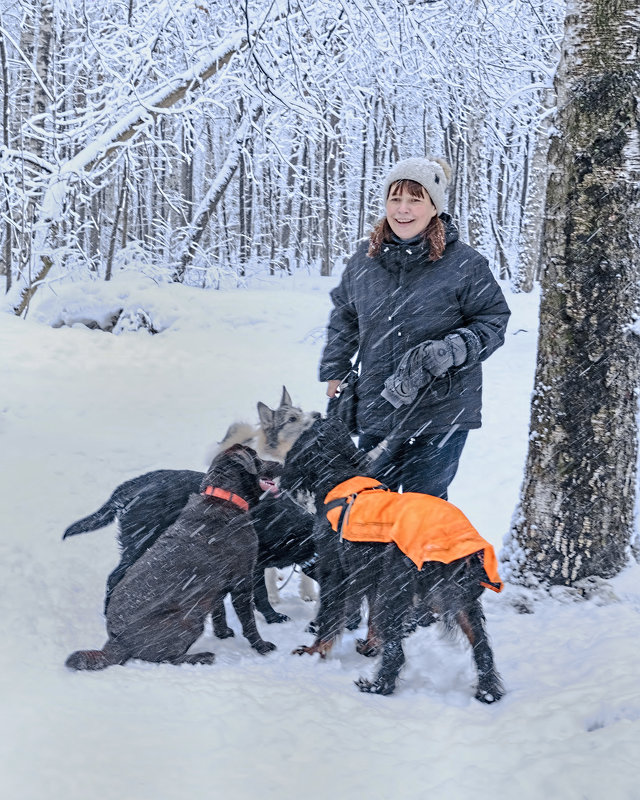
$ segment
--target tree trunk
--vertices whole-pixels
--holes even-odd
[[[368,204],[368,191],[367,176],[368,154],[368,140],[369,142],[368,130],[371,118],[371,112],[362,120],[362,145],[360,169],[360,182],[358,196],[358,217],[356,235],[356,239],[359,240],[364,237],[366,215]],[[370,103],[367,107],[371,107]]]
[[[330,192],[331,177],[332,173],[330,161],[331,157],[331,150],[328,136],[325,131],[322,140],[323,167],[322,172],[322,240],[321,263],[321,276],[330,276],[332,266],[330,253],[331,249],[331,215]]]
[[[45,88],[48,83],[51,59],[51,45],[53,34],[53,0],[42,0],[39,12],[39,22],[36,58],[36,71],[41,81],[34,81],[33,111],[37,118],[36,126],[44,131],[45,125],[44,115],[49,105],[51,98]],[[44,146],[44,139],[42,134],[37,134],[32,138],[29,148],[30,152],[39,157],[47,155]]]
[[[219,202],[235,173],[241,160],[246,139],[251,135],[251,127],[258,119],[263,111],[263,107],[260,103],[256,103],[239,126],[226,158],[210,188],[195,214],[193,221],[184,244],[184,250],[174,276],[175,282],[180,282],[196,251],[199,242]]]
[[[281,267],[289,274],[293,273],[294,265],[293,240],[294,210],[294,198],[296,194],[296,182],[299,159],[300,147],[299,142],[295,141],[292,146],[287,171],[286,193],[283,202],[283,210],[282,219],[276,220],[281,229],[280,236],[280,245],[282,254]],[[270,213],[269,227],[275,227],[276,222],[272,207]],[[274,271],[273,253],[271,253],[270,271],[272,275]]]
[[[305,262],[308,268],[310,259],[309,248],[309,239],[308,232],[310,227],[311,209],[311,194],[312,190],[311,173],[311,165],[309,139],[305,136],[301,160],[301,172],[304,177],[301,195],[297,228],[297,234],[295,239],[296,245],[296,269],[300,268]]]
[[[504,553],[512,580],[571,585],[587,576],[612,577],[626,564],[633,532],[637,450],[638,383],[640,368],[637,318],[640,263],[640,142],[638,138],[640,77],[637,66],[638,0],[571,0],[565,22],[564,55],[555,80],[558,103],[557,131],[550,148],[550,173],[546,200],[543,290],[539,344],[528,457],[520,504]]]
[[[474,248],[488,257],[493,249],[489,229],[490,220],[488,183],[486,173],[487,164],[489,160],[485,140],[486,136],[483,121],[486,116],[478,93],[473,92],[471,101],[470,117],[468,121],[466,171],[466,191],[461,196],[465,198],[468,210],[468,236],[465,240]]]
[[[253,198],[255,178],[251,166],[253,152],[252,137],[246,138],[244,150],[240,156],[239,167],[239,227],[240,231],[239,242],[239,264],[238,273],[242,278],[246,273],[246,268],[251,258],[254,232],[253,227]]]
[[[542,121],[540,129],[536,133],[532,156],[525,162],[530,164],[527,180],[527,190],[523,212],[518,271],[513,284],[516,291],[531,292],[535,280],[539,279],[542,255],[542,244],[544,228],[544,211],[547,186],[547,165],[550,141],[548,131],[549,125],[548,117]],[[542,107],[546,109],[551,108],[553,98],[551,90],[545,90]]]
[[[0,275],[6,275],[6,292],[11,288],[12,276],[12,239],[11,206],[9,188],[5,179],[3,179],[4,199],[3,206],[4,228],[2,252],[4,256],[0,260]],[[2,72],[2,142],[7,151],[10,145],[9,88],[9,77],[7,53],[4,42],[4,34],[0,29],[0,68]],[[0,28],[2,25],[2,18],[0,14]]]
[[[109,281],[112,277],[113,261],[115,253],[118,229],[121,215],[123,214],[126,204],[128,175],[127,172],[127,164],[125,161],[125,166],[121,184],[120,195],[116,208],[115,216],[113,222],[110,238],[105,277],[105,281]]]

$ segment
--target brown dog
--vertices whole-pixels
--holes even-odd
[[[234,635],[226,625],[223,600],[229,592],[246,638],[254,649],[263,654],[275,649],[275,645],[262,639],[257,629],[253,609],[252,577],[257,556],[258,542],[248,511],[257,503],[261,494],[260,477],[273,478],[282,467],[274,462],[261,461],[253,449],[240,445],[235,445],[215,457],[200,486],[200,493],[192,495],[178,518],[130,568],[114,589],[106,613],[108,640],[101,650],[82,650],[71,653],[65,665],[76,670],[98,670],[136,658],[152,662],[189,663],[211,663],[215,655],[210,652],[187,654],[188,650],[202,634],[206,615],[212,613],[215,633],[220,637]]]

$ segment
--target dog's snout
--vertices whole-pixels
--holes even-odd
[[[279,462],[275,461],[263,461],[262,464],[261,476],[267,478],[272,479],[278,477],[282,474],[283,468],[283,464]]]

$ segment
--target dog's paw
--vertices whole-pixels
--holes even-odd
[[[292,654],[302,655],[305,654],[313,655],[317,653],[321,659],[325,659],[332,647],[334,641],[316,641],[312,646],[302,646],[297,648],[292,651]]]
[[[372,693],[384,695],[391,695],[395,689],[395,682],[389,682],[378,678],[373,681],[367,679],[361,678],[354,682],[360,691],[366,693]]]
[[[216,638],[223,639],[228,638],[236,636],[234,632],[230,627],[224,626],[222,627],[214,627],[214,634]]]
[[[174,663],[180,664],[199,665],[209,665],[214,663],[215,657],[214,652],[204,651],[199,653],[187,654]]]
[[[276,649],[276,645],[268,641],[262,640],[251,646],[260,654],[264,655]]]
[[[499,682],[484,686],[479,685],[475,695],[475,698],[479,701],[485,704],[492,704],[500,700],[506,692],[503,687]]]
[[[274,612],[273,614],[265,615],[265,619],[268,624],[281,623],[290,621],[290,617],[285,614]]]
[[[478,690],[475,695],[476,699],[485,704],[491,704],[498,701],[502,695],[496,694],[492,692],[486,691],[482,691]]]
[[[99,670],[104,669],[112,663],[106,657],[103,651],[99,650],[80,650],[72,653],[65,662],[65,666],[74,670]]]
[[[356,640],[356,651],[361,655],[368,657],[374,657],[380,654],[381,643],[375,640],[365,639],[360,638]]]

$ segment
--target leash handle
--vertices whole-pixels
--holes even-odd
[[[426,423],[421,426],[409,436],[396,439],[395,434],[400,431],[404,423],[409,417],[413,410],[413,406],[426,395],[436,380],[436,376],[431,376],[431,378],[421,389],[400,420],[393,427],[385,437],[372,450],[367,453],[370,462],[369,467],[373,466],[379,459],[385,456],[390,459],[404,442],[414,439],[422,433],[426,427]]]

